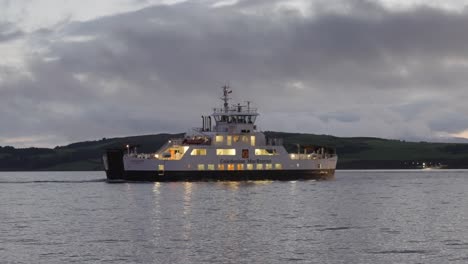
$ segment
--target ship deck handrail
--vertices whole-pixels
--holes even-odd
[[[267,136],[265,145],[268,146],[283,146],[283,140],[284,142],[283,138],[278,138],[268,137]]]
[[[171,143],[173,145],[182,145],[183,141],[183,138],[173,138],[169,139],[168,143]]]
[[[306,160],[317,159],[332,158],[338,155],[335,154],[328,153],[320,154],[315,153],[307,154],[302,154],[294,153],[290,153],[289,155],[292,160]]]
[[[216,114],[257,114],[257,108],[243,109],[242,108],[240,112],[237,107],[229,107],[227,113],[225,108],[213,108],[213,113]]]
[[[310,160],[317,159],[332,158],[338,155],[334,154],[304,154],[290,153],[289,156],[292,160]],[[155,156],[159,154],[156,152],[154,153],[142,153],[136,154],[138,153],[133,153],[125,154],[125,157],[126,156],[143,159],[161,159],[170,160],[167,158],[157,156]]]
[[[192,127],[191,130],[192,131],[199,134],[198,135],[198,136],[209,137],[210,137],[210,135],[205,133],[208,132],[212,132],[211,128],[204,130],[202,129],[204,128],[198,127]]]

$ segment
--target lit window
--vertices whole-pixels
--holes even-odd
[[[253,164],[247,164],[247,170],[253,170]]]
[[[186,153],[189,148],[188,146],[184,146],[182,152],[182,154]]]
[[[233,140],[234,142],[238,142],[240,138],[240,136],[233,136]]]
[[[192,156],[196,156],[201,155],[206,156],[207,151],[205,150],[207,149],[193,149],[191,153]]]
[[[208,164],[207,167],[208,170],[214,170],[215,168],[214,164]]]
[[[158,170],[162,171],[163,169],[164,171],[164,165],[158,165]]]
[[[197,168],[199,169],[197,170],[205,170],[205,165],[203,164],[198,164]]]
[[[276,149],[255,149],[255,155],[266,155],[270,156],[273,155],[277,155]]]
[[[248,144],[249,143],[249,139],[248,136],[242,136],[242,141],[243,143],[247,143]]]
[[[244,170],[244,164],[237,164],[237,170]]]
[[[216,153],[218,156],[221,155],[227,155],[231,156],[236,155],[236,150],[234,149],[216,149]]]
[[[265,167],[265,169],[270,170],[272,169],[272,164],[266,164]]]
[[[228,164],[227,169],[230,170],[234,170],[234,164]]]
[[[227,145],[230,146],[232,145],[232,136],[227,136]]]
[[[276,164],[275,165],[275,169],[282,169],[282,164],[278,163]]]
[[[224,139],[223,136],[217,136],[216,135],[215,140],[217,143],[222,143]]]
[[[263,168],[263,164],[257,164],[256,167],[257,170],[262,170]]]
[[[225,168],[224,164],[218,164],[218,170],[224,170]]]
[[[251,146],[255,146],[255,136],[251,136],[251,141],[250,139],[251,145]]]

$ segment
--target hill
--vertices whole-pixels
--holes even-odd
[[[338,169],[404,169],[419,168],[423,162],[427,164],[442,164],[449,168],[468,168],[468,144],[417,142],[409,142],[367,137],[343,138],[325,135],[276,132],[264,132],[268,137],[283,138],[286,149],[290,152],[297,152],[297,144],[304,145],[317,145],[335,147],[339,157]],[[18,149],[8,146],[0,148],[0,171],[39,170],[102,170],[101,157],[107,148],[123,148],[126,144],[139,145],[139,152],[154,152],[168,140],[182,136],[182,134],[158,134],[156,135],[148,135],[105,139],[74,143],[69,145],[56,147],[52,149],[46,148],[28,148]]]

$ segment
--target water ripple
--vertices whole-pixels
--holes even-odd
[[[354,229],[357,227],[351,227],[344,226],[342,227],[332,227],[320,229],[317,231],[334,231],[347,230],[355,228]]]
[[[326,263],[330,264],[351,263],[377,263],[382,264],[405,263],[467,263],[468,211],[464,209],[468,203],[468,171],[414,172],[357,171],[337,172],[336,181],[312,182],[307,181],[256,183],[191,183],[103,184],[105,175],[101,172],[51,173],[0,173],[0,253],[2,263],[172,263],[188,264],[209,263]]]
[[[0,181],[0,184],[25,184],[44,183],[85,183],[102,182],[106,182],[106,179],[94,179],[92,180],[40,180],[20,181]]]
[[[396,249],[394,250],[373,251],[368,251],[368,253],[373,254],[427,254],[432,252],[434,251],[426,250],[420,250],[414,249],[416,250],[404,249]]]

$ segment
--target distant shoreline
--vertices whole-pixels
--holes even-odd
[[[454,143],[413,142],[366,137],[345,138],[326,135],[265,131],[265,136],[272,138],[282,138],[287,151],[291,153],[297,153],[297,145],[309,146],[314,145],[335,148],[338,158],[337,170],[416,170],[421,169],[423,162],[429,167],[444,165],[446,169],[468,169],[468,144]],[[79,142],[53,148],[23,148],[19,149],[9,146],[0,148],[0,171],[103,171],[102,155],[108,148],[123,148],[126,144],[139,145],[138,152],[149,153],[157,151],[168,139],[182,137],[182,133],[172,134],[161,134],[114,138],[104,138],[99,140]]]

